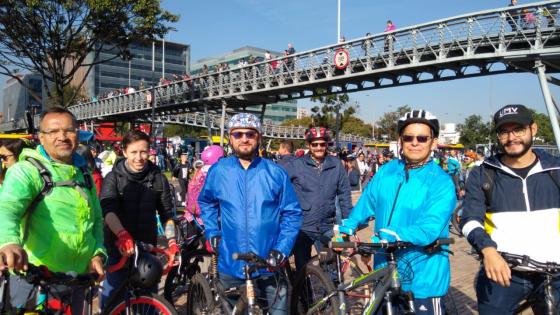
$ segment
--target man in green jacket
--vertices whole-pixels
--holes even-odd
[[[79,273],[94,272],[103,277],[103,262],[106,255],[103,245],[103,222],[101,209],[91,177],[85,167],[86,161],[75,152],[78,142],[78,124],[73,114],[63,107],[54,107],[41,114],[40,121],[39,139],[41,144],[36,150],[24,149],[19,158],[19,162],[9,169],[0,191],[0,269],[26,270],[29,262],[36,265],[44,265],[54,272],[74,272]],[[45,178],[41,176],[36,161],[49,172],[54,186],[48,194],[42,194]],[[79,302],[72,296],[72,307],[83,301],[83,294]],[[35,206],[31,204],[40,196]]]

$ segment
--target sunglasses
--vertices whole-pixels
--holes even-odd
[[[232,132],[231,135],[234,139],[240,139],[244,136],[248,139],[256,139],[258,134],[258,133],[254,131],[250,131],[244,132],[236,131],[238,132]]]
[[[406,143],[413,142],[415,138],[420,143],[426,143],[431,137],[432,136],[420,135],[416,136],[410,135],[404,135],[401,137],[403,142],[408,142]]]
[[[321,147],[326,147],[327,145],[327,143],[323,142],[319,143],[311,143],[310,146],[314,148]]]

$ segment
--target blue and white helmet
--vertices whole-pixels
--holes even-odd
[[[238,129],[245,128],[252,129],[256,130],[261,135],[262,128],[260,120],[254,114],[246,113],[238,113],[231,117],[228,122],[227,125],[228,132],[230,132],[234,129]]]

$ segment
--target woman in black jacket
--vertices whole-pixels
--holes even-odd
[[[157,243],[157,229],[156,210],[162,222],[166,222],[165,233],[169,241],[170,251],[175,253],[178,251],[174,233],[175,229],[172,216],[172,206],[169,183],[158,167],[148,160],[150,141],[149,136],[140,131],[131,131],[124,136],[123,141],[125,159],[118,160],[111,171],[104,179],[100,200],[106,225],[105,230],[105,246],[109,255],[108,264],[111,265],[117,263],[123,255],[134,255],[134,240],[140,241],[154,245]],[[102,307],[114,289],[118,287],[127,275],[129,271],[121,270],[113,273],[108,273],[102,294],[101,303]],[[153,290],[157,293],[157,284]]]

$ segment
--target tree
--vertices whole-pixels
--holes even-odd
[[[532,112],[534,120],[538,127],[537,134],[535,138],[535,144],[555,144],[555,140],[550,119],[548,115],[543,113],[538,113],[532,109],[528,109]]]
[[[491,133],[492,129],[491,122],[483,122],[481,115],[472,115],[468,116],[462,124],[458,124],[457,129],[461,135],[459,141],[467,148],[474,148],[476,144],[488,143],[491,138]]]
[[[386,134],[387,140],[398,140],[398,132],[397,127],[398,119],[404,115],[407,112],[412,111],[409,105],[405,105],[397,108],[397,110],[385,113],[376,123],[377,127],[376,133],[382,136]]]
[[[63,99],[69,99],[72,97],[79,101],[84,101],[88,99],[88,95],[83,88],[78,88],[73,85],[66,85],[63,89],[63,94],[62,96],[58,94],[59,92],[55,90],[51,93],[51,96],[47,98],[46,102],[46,106],[48,107],[63,104]]]
[[[129,59],[133,57],[128,50],[129,44],[136,41],[151,40],[162,36],[171,29],[165,23],[178,21],[178,17],[161,8],[159,0],[43,0],[5,0],[0,2],[0,73],[14,78],[25,86],[17,75],[22,69],[39,73],[42,77],[45,90],[49,99],[55,94],[61,97],[61,105],[66,106],[72,103],[93,66],[117,58]],[[86,74],[76,86],[76,93],[68,97],[64,94],[64,88],[70,83],[79,70]]]

